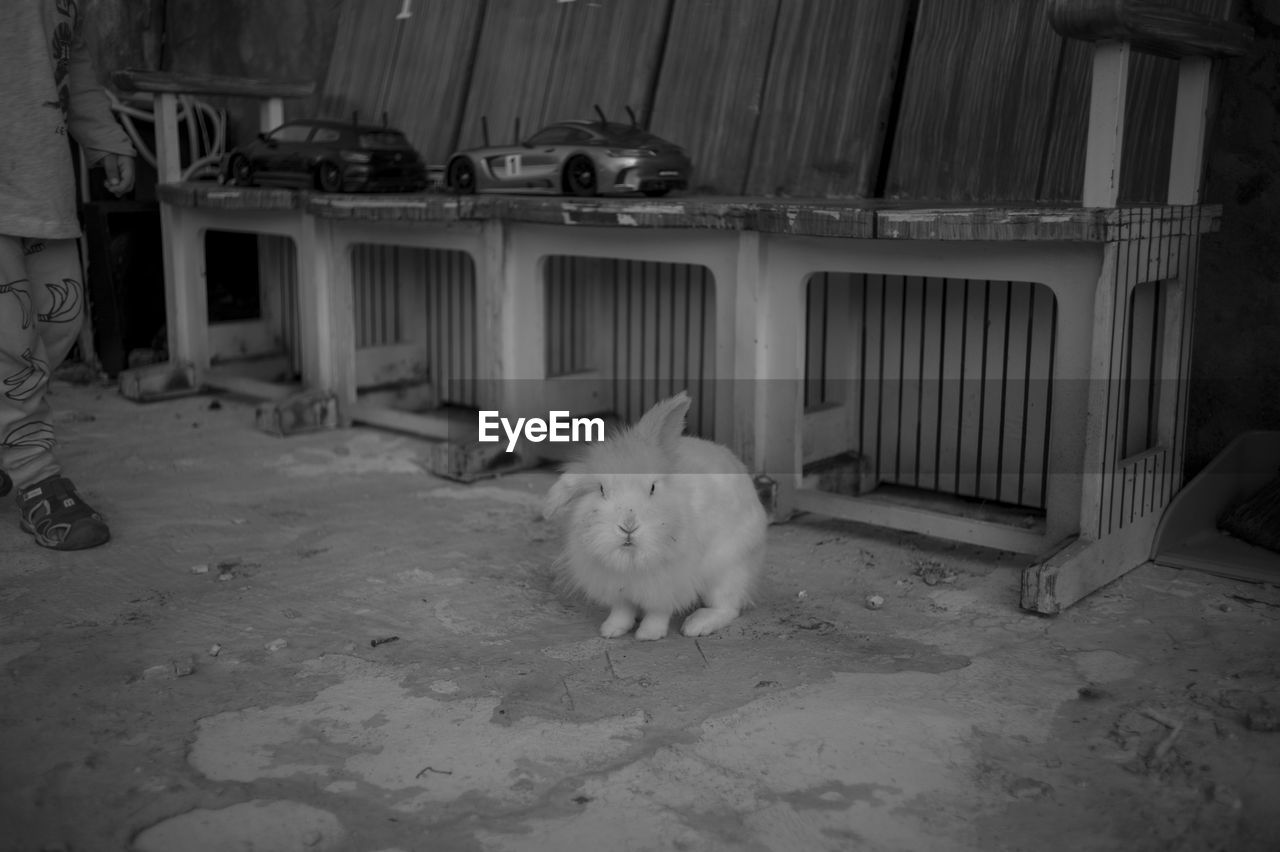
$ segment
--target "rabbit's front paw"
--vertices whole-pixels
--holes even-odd
[[[636,632],[636,638],[640,640],[656,640],[664,638],[668,633],[670,614],[646,614]]]
[[[600,627],[600,635],[605,638],[615,638],[624,635],[630,631],[635,624],[636,613],[634,609],[626,606],[616,606],[611,611],[609,615]]]
[[[689,637],[704,636],[710,634],[734,620],[738,614],[737,610],[702,607],[687,617],[682,626],[682,634]]]

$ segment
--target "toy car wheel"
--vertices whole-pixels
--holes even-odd
[[[342,176],[340,168],[334,163],[327,161],[323,161],[317,165],[315,173],[315,184],[318,189],[325,192],[336,192],[340,190],[342,185]]]
[[[227,171],[230,184],[245,186],[251,185],[253,181],[253,172],[251,164],[247,157],[241,154],[234,154],[228,164]]]
[[[647,197],[655,198],[662,197],[668,194],[669,189],[665,187],[661,188],[652,188],[643,190],[643,194]]]
[[[447,185],[449,189],[460,194],[473,193],[476,189],[476,180],[474,166],[467,158],[457,158],[449,164],[447,176]]]
[[[572,194],[579,196],[594,196],[597,192],[597,181],[595,168],[590,158],[584,155],[575,155],[566,163],[564,184]]]

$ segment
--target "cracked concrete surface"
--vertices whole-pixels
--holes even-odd
[[[812,518],[771,528],[768,578],[759,604],[716,636],[645,643],[598,638],[599,609],[562,593],[550,573],[556,532],[537,517],[537,502],[554,475],[541,470],[465,487],[423,473],[421,442],[363,428],[278,439],[253,431],[251,406],[229,398],[197,397],[137,407],[106,388],[57,384],[55,397],[67,470],[111,521],[116,538],[107,548],[74,555],[39,550],[17,529],[13,505],[0,506],[0,842],[2,850],[642,850],[1271,850],[1280,834],[1280,735],[1273,731],[1280,702],[1280,591],[1147,565],[1053,619],[1017,609],[1018,561],[1007,555]]]

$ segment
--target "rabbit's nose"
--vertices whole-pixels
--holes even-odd
[[[619,530],[628,536],[632,535],[633,533],[637,531],[639,526],[637,521],[632,520],[628,520],[618,525]]]

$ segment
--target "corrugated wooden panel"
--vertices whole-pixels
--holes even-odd
[[[1140,202],[1164,202],[1167,197],[1170,158],[1172,147],[1172,130],[1179,64],[1168,59],[1138,54],[1134,59],[1128,88],[1119,203]]]
[[[347,118],[356,110],[366,118],[379,116],[386,104],[386,94],[391,84],[392,58],[398,45],[403,23],[395,19],[400,5],[399,0],[343,0],[336,36],[327,76],[320,99],[319,112],[324,117]]]
[[[389,123],[404,131],[429,163],[443,163],[455,145],[480,26],[486,7],[484,0],[433,0],[414,4],[411,18],[397,20],[401,0],[347,0],[343,4],[334,51],[321,101],[321,111],[325,116],[347,118],[356,110],[364,121],[379,123],[386,111]]]
[[[746,189],[747,194],[810,196],[867,196],[872,192],[884,136],[903,29],[909,4],[898,0],[788,0],[781,5]]]
[[[1047,24],[1044,0],[920,0],[891,152],[881,151],[910,4],[902,0],[437,0],[417,3],[409,20],[396,20],[401,0],[344,0],[319,112],[344,118],[355,110],[376,121],[385,109],[431,162],[442,162],[453,148],[481,144],[480,118],[487,115],[492,142],[511,141],[517,117],[525,134],[550,120],[593,116],[593,103],[622,119],[626,103],[652,118],[651,129],[688,147],[695,161],[695,188],[705,192],[806,196],[866,196],[889,156],[885,194],[890,197],[956,201],[1076,200],[1080,193],[1091,45],[1058,37]],[[1131,73],[1122,202],[1164,199],[1176,65],[1140,55]],[[1172,0],[1175,6],[1225,16],[1230,0]]]
[[[402,287],[413,286],[413,282],[405,281],[401,261],[406,251],[393,246],[373,245],[358,245],[352,248],[352,281],[357,347],[362,348],[401,343],[400,324],[401,320],[400,297]]]
[[[563,17],[556,59],[551,68],[542,122],[582,115],[592,117],[591,105],[598,103],[613,120],[626,120],[625,106],[630,104],[639,116],[648,113],[663,50],[671,0],[575,0],[557,5],[569,8],[571,13]]]
[[[427,294],[428,363],[431,379],[438,389],[442,402],[460,405],[477,405],[477,348],[480,344],[478,337],[475,276],[475,266],[471,256],[462,251],[421,250],[423,277],[422,282]]]
[[[489,0],[477,51],[476,62],[465,108],[459,147],[482,145],[481,117],[487,117],[491,142],[498,144],[513,140],[515,121],[519,118],[522,136],[550,121],[594,117],[593,104],[599,104],[611,118],[626,120],[625,106],[629,104],[640,114],[645,108],[657,73],[670,0],[581,0],[563,3],[538,0]]]
[[[545,260],[548,328],[546,337],[547,376],[558,377],[601,369],[603,360],[600,356],[601,334],[600,325],[608,315],[601,310],[603,285],[607,272],[605,267],[610,261],[578,257],[552,256]]]
[[[426,355],[426,374],[421,376],[435,387],[440,402],[466,405],[474,403],[477,347],[474,263],[468,254],[455,251],[362,244],[352,248],[354,318],[357,348],[370,349],[419,342]]]
[[[1026,200],[1034,199],[1048,124],[1061,38],[1051,29],[1045,14],[1046,0],[921,0],[885,191],[886,197],[959,201]]]
[[[765,76],[779,10],[779,0],[675,0],[650,126],[653,132],[685,147],[694,163],[693,191],[736,195],[744,193],[753,140],[759,118]]]
[[[1056,319],[1055,299],[1049,288],[1033,283],[830,273],[819,273],[809,280],[806,399],[811,406],[834,400],[854,407],[846,447],[864,456],[879,481],[939,492],[1042,509],[1050,425],[1052,360]]]
[[[611,409],[624,422],[634,422],[653,403],[685,388],[695,400],[688,415],[689,433],[711,436],[715,420],[715,331],[714,286],[710,270],[696,265],[554,255],[546,259],[548,374],[554,377],[592,370],[610,381]]]
[[[1038,199],[1055,202],[1079,202],[1082,194],[1093,45],[1085,42],[1061,39],[1056,53],[1059,57],[1058,80],[1037,188]]]
[[[301,366],[300,338],[298,331],[297,256],[296,247],[292,238],[275,235],[259,235],[257,239],[259,283],[264,316],[278,332],[282,350],[288,354],[292,373],[299,373]]]
[[[456,146],[481,24],[488,4],[483,0],[429,0],[415,3],[413,17],[403,23],[403,38],[392,73],[386,104],[392,123],[404,131],[428,163],[443,164]]]

